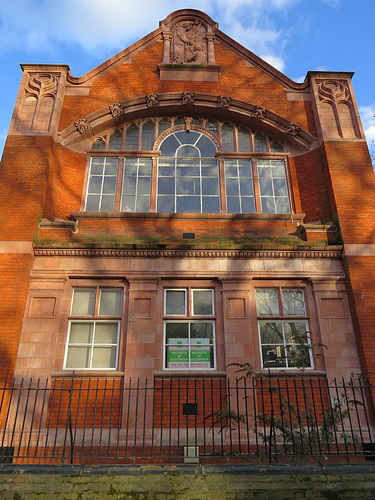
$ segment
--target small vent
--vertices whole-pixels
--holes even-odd
[[[2,446],[4,447],[0,447],[0,463],[3,464],[9,463],[13,463],[14,449],[15,448],[11,446],[7,447]]]
[[[195,239],[195,233],[183,233],[183,239]]]
[[[198,415],[198,408],[197,403],[183,403],[183,415]]]

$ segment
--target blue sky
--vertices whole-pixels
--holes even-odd
[[[375,139],[375,121],[372,110],[375,106],[375,59],[374,38],[375,0],[192,0],[188,2],[177,0],[143,0],[138,2],[122,0],[0,0],[0,158],[3,149],[21,77],[20,63],[49,63],[68,64],[73,76],[80,76],[159,26],[159,21],[175,10],[182,8],[195,8],[205,12],[218,22],[221,30],[295,80],[302,81],[309,70],[346,71],[356,72],[353,78],[354,90],[369,144]]]

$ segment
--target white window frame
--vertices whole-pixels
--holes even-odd
[[[102,371],[118,371],[120,332],[121,332],[122,312],[124,296],[124,290],[120,287],[102,286],[92,286],[74,287],[70,307],[70,313],[63,365],[63,370]],[[78,315],[72,316],[73,305],[75,294],[77,290],[95,290],[94,311],[92,315]],[[107,290],[121,290],[121,307],[120,314],[112,316],[106,315],[99,315],[99,311],[101,302],[102,291]],[[115,367],[92,367],[94,348],[96,347],[112,347],[116,345]],[[69,349],[71,347],[88,347],[90,356],[89,361],[89,366],[85,367],[68,367],[67,364]],[[95,344],[95,330],[97,324],[117,324],[117,330],[116,343]],[[70,343],[71,329],[72,325],[80,323],[93,325],[93,330],[91,342],[84,342]]]
[[[205,288],[188,287],[184,288],[164,288],[164,307],[163,334],[163,364],[164,370],[172,370],[179,371],[183,370],[196,371],[211,371],[217,369],[216,358],[216,320],[214,310],[214,289],[210,288]],[[188,324],[188,335],[186,339],[186,343],[181,343],[181,347],[186,346],[187,356],[187,365],[179,367],[177,362],[177,366],[168,367],[167,352],[167,348],[175,346],[177,351],[179,346],[175,343],[167,343],[167,324]],[[191,361],[191,353],[197,344],[191,343],[191,324],[206,323],[212,325],[212,342],[204,343],[202,347],[207,346],[209,352],[213,359],[208,362],[214,366],[202,366],[203,362],[199,365],[193,366],[194,361]],[[166,314],[166,299],[168,291],[185,291],[185,315],[180,315]],[[211,291],[212,303],[212,314],[208,315],[194,315],[194,291]],[[183,361],[179,363],[183,365]]]
[[[314,369],[314,362],[312,353],[311,336],[309,326],[309,318],[307,314],[305,292],[303,288],[297,287],[277,287],[258,287],[254,290],[256,295],[257,290],[277,290],[277,299],[279,311],[279,315],[261,315],[257,313],[257,320],[259,341],[259,345],[262,369],[271,370],[300,370],[302,367],[293,366],[286,355],[286,350],[294,345],[286,341],[284,325],[288,323],[305,323],[305,328],[307,339],[307,343],[303,345],[308,346],[308,350],[310,365],[302,368],[309,370]],[[261,323],[280,323],[282,328],[283,342],[278,344],[283,350],[285,358],[280,358],[285,360],[285,366],[266,366],[267,361],[263,359],[263,347],[276,345],[272,344],[262,343],[261,332]],[[282,294],[283,290],[301,290],[302,292],[304,303],[304,315],[286,315],[284,311],[284,306]]]

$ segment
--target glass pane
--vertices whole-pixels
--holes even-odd
[[[75,289],[74,291],[72,308],[71,315],[74,316],[88,316],[88,315],[92,316],[94,313],[96,290],[95,288],[88,288],[84,289]]]
[[[84,209],[88,212],[99,212],[100,202],[100,195],[88,195],[86,205],[86,209]]]
[[[121,149],[122,135],[117,131],[116,131],[110,136],[108,148],[114,150],[112,149],[117,150]]]
[[[256,212],[255,207],[255,202],[253,197],[241,197],[241,199],[242,213],[246,214],[247,213],[254,213]]]
[[[118,159],[116,158],[106,158],[105,167],[105,175],[112,175],[117,176],[118,163]]]
[[[276,212],[274,213],[282,214],[286,213],[290,213],[290,209],[289,202],[288,198],[284,197],[277,197],[276,199],[275,197],[276,208]]]
[[[281,313],[279,311],[277,291],[276,289],[256,289],[256,302],[257,314],[260,316],[277,316]]]
[[[150,192],[151,183],[151,179],[148,177],[139,177],[138,182],[138,194],[142,194],[143,195],[147,194],[147,196]]]
[[[177,200],[177,207],[176,209],[177,213],[200,213],[201,211],[200,200],[200,196],[178,196],[176,202]]]
[[[273,180],[275,197],[276,196],[279,196],[286,197],[288,193],[287,188],[286,181],[285,179],[281,179],[277,178]]]
[[[166,130],[171,127],[171,123],[170,121],[166,119],[163,119],[159,121],[158,126],[158,133],[159,135]]]
[[[238,197],[227,197],[227,212],[230,213],[241,213],[240,201]]]
[[[219,193],[219,186],[218,179],[216,178],[203,178],[202,181],[202,194],[205,195],[218,195]]]
[[[199,140],[196,144],[196,146],[200,149],[202,158],[203,157],[214,157],[214,156],[216,152],[216,148],[214,144],[211,139],[202,134]]]
[[[273,197],[263,197],[265,198],[261,198],[262,212],[268,214],[275,214],[276,212],[275,201]]]
[[[240,188],[241,196],[249,195],[253,196],[253,184],[251,179],[247,178],[243,178],[241,179],[240,180]]]
[[[72,322],[70,329],[69,344],[90,344],[92,340],[93,323],[84,323]]]
[[[176,181],[176,193],[179,195],[183,194],[184,195],[199,195],[200,193],[200,179],[198,178],[193,178],[186,177],[182,178],[177,178]]]
[[[216,135],[218,135],[218,125],[216,121],[212,120],[208,120],[206,123],[205,127],[206,129],[207,130],[215,134]]]
[[[199,346],[204,342],[200,342],[200,344],[192,345],[190,351],[190,368],[201,369],[214,368],[213,346],[211,345],[203,346]]]
[[[110,368],[112,369],[116,368],[116,358],[117,346],[112,346],[110,347],[95,347],[93,351],[92,368]]]
[[[174,126],[186,125],[185,124],[185,120],[183,118],[179,117],[174,120]]]
[[[141,149],[144,150],[151,150],[153,149],[154,139],[154,131],[155,127],[154,123],[153,123],[149,121],[145,123],[144,123],[142,127],[142,136]]]
[[[191,121],[192,125],[203,127],[202,126],[202,120],[198,118],[193,118],[192,123]]]
[[[213,322],[195,322],[197,323],[192,322],[190,325],[190,332],[191,342],[190,340],[191,345],[213,344]]]
[[[90,194],[99,194],[101,193],[102,183],[102,179],[104,179],[100,176],[91,176],[89,181],[88,192]]]
[[[166,315],[186,315],[186,290],[166,290],[166,294],[165,297],[166,301],[165,312]]]
[[[141,157],[139,160],[139,175],[142,176],[151,176],[152,162],[152,160],[147,158],[142,159]]]
[[[250,132],[249,130],[242,128],[238,130],[238,148],[239,152],[249,152],[251,151]]]
[[[135,195],[131,196],[123,196],[122,201],[122,206],[121,210],[124,212],[134,212],[135,210]]]
[[[114,194],[116,190],[116,183],[117,179],[118,178],[110,176],[112,177],[104,177],[103,188],[103,194]]]
[[[122,296],[122,289],[102,289],[100,296],[99,315],[110,316],[121,316]]]
[[[273,196],[273,186],[272,179],[266,178],[260,178],[259,180],[260,192],[261,196]]]
[[[160,178],[159,176],[158,183],[158,194],[175,194],[175,179],[174,177],[170,177]]]
[[[103,195],[102,197],[102,201],[100,209],[105,212],[113,211],[114,209],[115,198],[115,194],[111,194],[113,195]]]
[[[212,304],[213,295],[212,290],[193,290],[193,315],[199,315],[204,316],[213,315],[213,302]]]
[[[169,322],[165,324],[166,332],[166,344],[173,344],[177,345],[179,344],[184,345],[188,344],[188,337],[189,339],[188,330],[188,323],[182,323],[184,322],[176,323],[169,323]]]
[[[221,132],[222,138],[222,146],[224,151],[234,151],[234,133],[233,126],[227,123],[222,126]]]
[[[136,212],[149,212],[150,208],[150,197],[145,195],[139,195],[137,198]]]
[[[256,135],[254,139],[254,144],[255,152],[265,152],[267,151],[267,147],[266,138],[262,135]]]
[[[239,187],[238,178],[227,178],[226,181],[226,188],[227,196],[239,196]]]
[[[160,150],[162,156],[173,157],[175,156],[175,152],[176,150],[180,145],[180,144],[177,140],[174,134],[173,134],[169,136],[161,143]]]
[[[192,131],[180,131],[175,133],[176,136],[178,140],[182,144],[187,144],[192,145],[196,143],[200,137],[201,135],[200,133]]]
[[[188,144],[180,147],[176,152],[176,156],[179,157],[195,157],[199,158],[200,156],[200,152],[195,146]]]
[[[309,345],[293,346],[286,346],[286,354],[288,365],[289,367],[304,368],[311,367],[310,350]]]
[[[92,158],[91,165],[91,170],[90,174],[93,175],[101,175],[103,174],[105,158]]]
[[[202,197],[202,212],[205,213],[220,213],[220,200],[219,196],[215,197],[216,196],[204,196],[206,197]]]
[[[95,327],[95,331],[94,344],[117,344],[118,323],[112,323],[96,322]]]
[[[162,213],[174,213],[175,211],[175,198],[170,196],[158,196],[157,205],[157,212]]]
[[[304,295],[303,290],[297,289],[283,289],[282,294],[284,314],[288,316],[289,315],[306,315],[305,306]]]
[[[135,150],[138,149],[138,128],[134,125],[129,126],[126,131],[125,145],[125,149],[131,150]]]
[[[93,143],[91,148],[97,150],[104,150],[105,148],[105,143],[100,139],[98,139]]]
[[[124,180],[123,189],[123,194],[130,195],[134,195],[136,194],[136,190],[137,178],[135,177],[125,176]]]
[[[284,322],[284,330],[286,343],[291,344],[301,344],[308,343],[307,328],[307,321],[297,321],[291,322],[287,321],[289,322]]]
[[[285,178],[285,169],[284,162],[282,161],[276,161],[274,160],[269,163],[271,163],[272,175],[274,178],[277,177]]]
[[[76,369],[83,368],[89,368],[89,364],[90,348],[84,347],[69,346],[68,351],[66,363],[66,368]]]
[[[262,347],[263,367],[268,368],[275,368],[286,367],[286,361],[284,347],[281,345],[267,345]]]
[[[262,344],[269,344],[280,343],[284,344],[283,332],[282,327],[282,321],[276,322],[263,322],[259,321],[259,327],[260,335]]]

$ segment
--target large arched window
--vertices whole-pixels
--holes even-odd
[[[220,213],[220,194],[218,161],[215,157],[216,148],[212,140],[203,134],[193,131],[178,131],[168,136],[162,143],[160,149],[161,156],[158,161],[157,211],[162,212],[181,213],[185,212],[196,213]]]
[[[94,139],[90,155],[90,166],[84,210],[91,212],[101,212],[105,211],[183,213],[283,214],[291,211],[290,191],[287,172],[287,155],[283,145],[272,138],[251,129],[231,123],[202,118],[162,117],[132,122]]]

